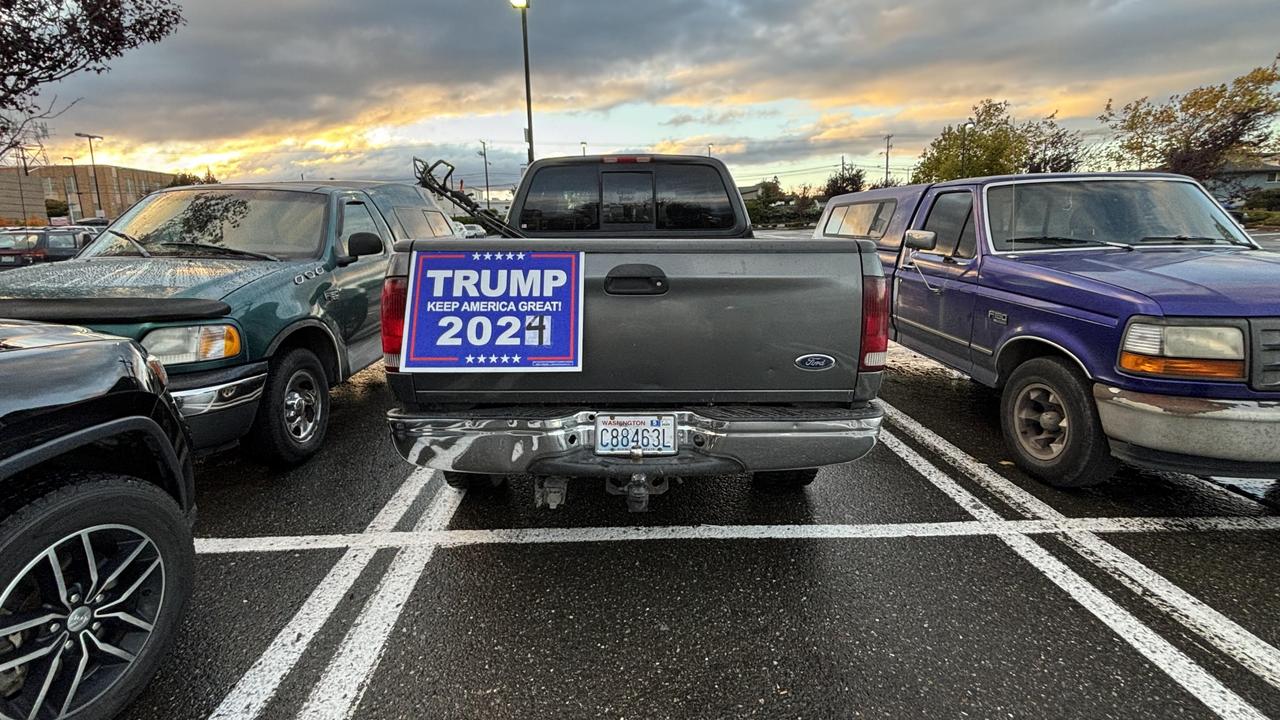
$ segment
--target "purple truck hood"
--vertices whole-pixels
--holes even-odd
[[[1167,316],[1215,316],[1246,317],[1280,316],[1280,253],[1271,251],[1197,248],[1142,249],[1129,252],[1116,250],[1023,255],[1018,261],[1061,273],[1072,274],[1146,295],[1158,304]]]

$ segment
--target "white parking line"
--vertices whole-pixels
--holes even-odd
[[[1064,542],[1110,575],[1202,637],[1276,688],[1280,688],[1280,651],[1132,557],[1088,531],[1071,531],[1064,536]],[[1066,516],[895,408],[884,402],[885,412],[890,420],[909,436],[943,457],[981,485],[1020,512],[1034,519],[1064,520]]]
[[[380,584],[346,635],[320,681],[315,686],[298,717],[307,720],[345,720],[353,715],[383,655],[387,641],[405,605],[435,551],[434,544],[400,550]],[[420,531],[441,530],[445,529],[465,494],[449,487],[438,492],[429,510],[415,528]]]
[[[1022,535],[1000,535],[1001,540],[1078,603],[1110,628],[1121,638],[1211,710],[1223,718],[1266,718],[1263,714],[1205,670],[1184,653],[1148,627],[1117,603],[1059,560],[1029,537]],[[998,518],[998,514],[952,480],[938,468],[885,429],[881,431],[881,441],[910,465],[958,501],[979,519]]]
[[[680,540],[834,539],[982,536],[1008,534],[1059,534],[1077,531],[1100,533],[1168,533],[1222,531],[1280,531],[1280,517],[1112,518],[1066,518],[1059,520],[1005,520],[995,517],[988,520],[911,523],[783,525],[724,525],[463,530],[436,530],[326,535],[229,538],[203,538],[196,541],[198,554],[230,554],[358,548],[375,549],[433,546],[450,547],[483,544],[532,544]]]
[[[250,720],[257,717],[274,696],[281,682],[293,668],[316,634],[331,615],[372,559],[377,550],[368,548],[351,548],[342,556],[259,658],[242,677],[211,715],[209,720]],[[367,527],[369,532],[387,532],[392,531],[433,476],[435,472],[423,469],[413,472],[402,484]]]

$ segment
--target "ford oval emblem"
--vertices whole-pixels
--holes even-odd
[[[836,364],[836,359],[828,355],[820,354],[808,354],[796,358],[794,362],[799,369],[807,371],[823,371],[833,368]]]

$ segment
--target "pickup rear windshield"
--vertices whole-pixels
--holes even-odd
[[[1193,183],[1158,179],[1108,179],[1079,181],[1051,181],[991,186],[986,193],[992,245],[996,251],[1021,251],[1120,244],[1140,247],[1146,245],[1252,245],[1220,207]]]
[[[736,218],[729,192],[716,168],[707,165],[687,164],[624,165],[579,164],[542,168],[532,179],[519,218],[521,229],[537,232],[578,232],[608,229],[678,231],[699,230],[728,230],[736,226]]]

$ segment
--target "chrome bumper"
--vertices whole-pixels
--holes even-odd
[[[261,397],[266,380],[267,374],[263,373],[246,378],[207,387],[175,391],[171,393],[179,407],[181,414],[186,418],[219,412],[255,402]]]
[[[1094,384],[1093,393],[1104,432],[1108,437],[1143,448],[1181,455],[1250,463],[1280,463],[1280,401],[1253,401],[1205,399],[1131,392],[1101,384]]]
[[[595,455],[595,411],[583,411],[563,416],[537,419],[517,419],[486,417],[431,417],[393,409],[388,415],[392,439],[399,453],[410,463],[442,470],[494,474],[530,473],[577,476],[624,475],[641,471],[655,475],[701,475],[748,471],[812,468],[854,461],[868,453],[875,445],[883,415],[878,406],[872,406],[842,419],[720,419],[707,417],[692,411],[645,409],[635,413],[675,415],[678,454],[673,456],[625,457]],[[609,413],[626,414],[610,408]]]

